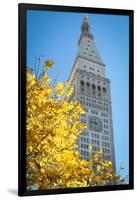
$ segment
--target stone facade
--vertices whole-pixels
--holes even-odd
[[[74,92],[70,99],[76,99],[81,102],[86,112],[86,114],[81,115],[80,118],[81,122],[86,124],[87,128],[80,136],[78,140],[80,154],[83,159],[89,159],[90,156],[92,156],[88,150],[89,145],[92,146],[93,150],[97,151],[101,149],[106,154],[106,158],[112,161],[115,170],[115,154],[114,150],[113,127],[111,101],[110,84],[110,80],[105,77],[105,65],[103,62],[95,45],[94,40],[88,20],[88,16],[85,16],[82,23],[81,28],[81,33],[80,38],[78,42],[78,50],[77,55],[68,80],[74,88]]]

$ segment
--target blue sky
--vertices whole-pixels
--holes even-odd
[[[87,14],[88,16],[91,27],[92,34],[94,35],[95,41],[96,46],[100,54],[103,61],[106,65],[106,77],[110,79],[111,81],[112,110],[115,146],[116,161],[117,169],[119,169],[121,159],[123,161],[124,171],[122,174],[123,177],[129,173],[128,171],[129,163],[128,156],[129,145],[128,147],[129,137],[129,120],[128,116],[129,110],[129,100],[128,102],[129,94],[129,81],[128,77],[129,71],[129,36],[128,32],[129,26],[129,17],[127,16],[110,15],[100,14]],[[80,36],[80,28],[84,14],[85,13],[52,12],[54,11],[31,11],[31,10],[27,12],[27,66],[33,68],[35,61],[35,56],[38,56],[43,53],[46,57],[42,59],[52,59],[55,63],[53,68],[49,71],[49,75],[53,81],[55,77],[58,76],[58,81],[63,81],[67,80],[69,74],[73,64],[78,48],[77,43]]]

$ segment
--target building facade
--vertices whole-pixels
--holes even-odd
[[[95,45],[94,40],[88,20],[88,16],[85,16],[82,23],[81,28],[81,33],[80,38],[78,42],[78,50],[71,72],[68,80],[74,88],[74,94],[69,98],[73,99],[77,99],[83,106],[86,112],[86,113],[81,115],[80,118],[81,122],[86,124],[87,128],[80,136],[78,140],[79,147],[79,151],[82,158],[88,160],[92,156],[88,149],[90,145],[94,151],[102,150],[105,154],[107,159],[111,160],[115,170],[115,155],[114,146],[113,127],[112,114],[111,103],[110,84],[110,80],[105,77],[105,65],[103,62]]]

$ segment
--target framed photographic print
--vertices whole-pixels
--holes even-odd
[[[120,190],[133,189],[133,101],[133,10],[128,10],[80,7],[60,6],[29,4],[19,4],[19,187],[19,196],[65,193]]]

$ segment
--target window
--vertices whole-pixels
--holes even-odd
[[[95,90],[96,88],[95,84],[92,84],[92,89]]]
[[[84,81],[80,81],[80,91],[83,95],[84,93]]]
[[[109,143],[105,142],[102,142],[102,146],[107,147],[109,147]]]
[[[106,153],[110,153],[110,149],[104,149],[103,147],[103,152]]]
[[[104,130],[104,134],[107,135],[109,135],[109,131]]]
[[[88,149],[89,145],[85,144],[84,145],[84,149]]]
[[[107,136],[102,136],[102,139],[106,141],[109,141],[109,137]]]
[[[101,91],[101,87],[99,86],[97,86],[98,91]]]
[[[86,95],[89,96],[90,96],[90,85],[87,81],[86,86]]]
[[[89,143],[89,139],[85,137],[81,137],[81,141],[85,143]]]
[[[79,82],[81,83],[81,86],[84,86],[84,81]]]
[[[100,150],[99,147],[92,146],[94,147],[91,148],[95,151],[99,151]]]
[[[80,116],[85,118],[86,116],[86,114],[80,114],[82,115]]]
[[[83,155],[83,152],[85,151],[81,150],[81,155]]]
[[[108,125],[104,124],[104,128],[108,129]]]
[[[103,87],[103,92],[106,93],[106,88]]]
[[[107,91],[105,87],[103,87],[103,97],[106,98],[107,96]]]
[[[82,124],[83,123],[86,123],[86,120],[85,119],[81,119]]]
[[[92,133],[92,137],[99,139],[99,135],[94,133]]]

